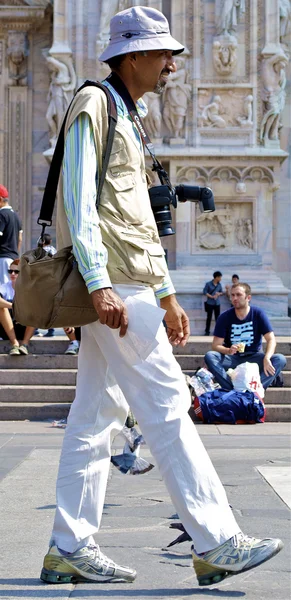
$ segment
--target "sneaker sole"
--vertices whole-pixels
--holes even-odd
[[[277,546],[270,554],[254,564],[248,565],[238,571],[232,571],[222,570],[218,567],[213,567],[213,571],[208,573],[204,575],[196,575],[198,580],[199,586],[207,586],[219,583],[228,577],[231,577],[242,573],[257,567],[270,559],[280,552],[283,548],[284,544],[280,541]]]
[[[109,577],[104,576],[100,576],[100,579],[93,579],[85,577],[78,573],[72,574],[59,573],[56,571],[48,571],[47,569],[43,568],[41,572],[40,578],[43,582],[51,584],[62,584],[83,582],[92,583],[130,583],[134,581],[136,574],[135,574],[130,578],[109,576]]]

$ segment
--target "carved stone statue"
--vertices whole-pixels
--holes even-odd
[[[72,58],[68,56],[63,56],[61,61],[55,57],[48,55],[46,58],[51,77],[51,81],[49,89],[48,98],[49,103],[46,115],[50,130],[50,143],[53,148],[55,146],[63,116],[73,96],[76,85],[76,77],[73,65]]]
[[[27,68],[28,44],[27,37],[26,33],[22,32],[14,31],[10,31],[8,34],[8,45],[7,50],[9,70],[9,77],[13,86],[23,86],[27,85]]]
[[[244,113],[242,116],[237,117],[237,122],[243,127],[247,127],[252,125],[253,123],[253,96],[248,94],[245,98],[243,107]]]
[[[226,41],[215,40],[213,43],[213,61],[215,70],[221,75],[229,75],[233,70],[236,65],[237,61],[237,43],[233,41],[229,43]]]
[[[236,240],[239,246],[243,246],[252,250],[253,246],[253,230],[252,219],[248,218],[246,219],[238,219],[236,222],[236,231],[235,229]]]
[[[226,122],[220,114],[218,114],[222,112],[221,107],[221,100],[220,96],[214,96],[213,101],[205,106],[202,110],[201,116],[199,120],[202,126],[208,127],[212,127],[225,128],[226,126]]]
[[[245,12],[245,0],[216,0],[216,27],[217,33],[228,37],[236,30],[239,20],[241,14]]]
[[[143,97],[148,109],[148,113],[144,120],[147,129],[151,137],[156,138],[160,137],[161,129],[161,122],[162,118],[160,104],[160,99],[159,95],[154,92],[147,92]]]
[[[282,50],[276,54],[264,58],[262,64],[262,81],[263,87],[261,96],[263,103],[263,108],[264,112],[260,130],[260,139],[266,143],[270,140],[279,140],[280,116],[285,104],[285,97],[286,77],[285,70],[288,62],[288,58]]]
[[[279,4],[280,24],[280,42],[287,34],[290,26],[291,18],[291,4],[290,0],[279,0]]]
[[[236,223],[236,239],[238,244],[242,246],[244,245],[245,235],[245,228],[243,219],[238,219]]]
[[[185,57],[177,56],[175,60],[177,67],[177,71],[172,73],[166,86],[163,97],[163,118],[166,125],[170,132],[174,133],[175,138],[182,137],[182,135],[188,102],[190,97],[191,86],[187,82],[187,73],[185,67]]]
[[[244,242],[246,247],[252,248],[253,246],[253,230],[252,223],[251,219],[246,219],[245,225],[246,229],[245,239]]]

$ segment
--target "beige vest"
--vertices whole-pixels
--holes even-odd
[[[163,248],[160,241],[150,203],[147,187],[145,164],[143,151],[140,150],[139,144],[121,124],[117,122],[111,154],[98,210],[103,242],[108,252],[108,260],[107,269],[112,283],[135,283],[143,285],[156,285],[161,283],[168,272]],[[107,100],[103,91],[92,86],[86,88],[77,94],[69,113],[66,124],[65,137],[71,124],[81,112],[86,112],[92,121],[98,162],[98,172],[101,173],[102,166],[101,160],[106,144],[108,125]],[[58,249],[71,245],[71,238],[64,209],[62,175],[60,179],[57,208],[57,241]]]

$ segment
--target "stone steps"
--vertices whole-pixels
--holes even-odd
[[[0,402],[1,400],[1,391],[4,386],[18,387],[31,386],[49,386],[53,387],[58,386],[75,386],[76,380],[77,369],[51,369],[49,368],[45,369],[41,368],[37,369],[30,368],[22,369],[0,369]]]
[[[74,398],[78,356],[63,355],[68,343],[64,337],[58,338],[33,338],[29,348],[30,352],[29,356],[21,356],[11,357],[5,353],[9,348],[7,342],[0,341],[0,420],[49,419],[60,419],[66,417],[69,411],[70,405]],[[267,421],[291,421],[291,344],[287,338],[278,338],[277,351],[287,355],[287,363],[286,370],[283,374],[284,380],[284,388],[269,388],[266,393],[265,401],[267,409]],[[190,338],[186,347],[174,349],[174,352],[183,372],[191,376],[199,367],[203,366],[205,352],[211,347],[211,338],[200,337]]]

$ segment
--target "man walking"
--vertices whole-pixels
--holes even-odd
[[[18,258],[20,251],[22,240],[22,225],[18,216],[9,204],[9,196],[8,191],[5,186],[0,184],[0,284],[8,283],[9,281],[8,269],[13,260]]]
[[[210,335],[210,329],[213,312],[215,316],[215,322],[220,314],[220,296],[223,295],[223,290],[221,285],[222,273],[219,271],[215,271],[213,274],[213,279],[205,284],[202,294],[206,296],[205,306],[205,310],[207,314],[205,329],[205,335]]]
[[[281,354],[274,354],[276,346],[275,336],[268,318],[264,311],[258,307],[250,305],[251,297],[251,289],[248,284],[238,282],[231,287],[230,297],[233,307],[226,311],[219,317],[215,328],[212,346],[212,351],[207,352],[205,356],[205,363],[223,389],[229,390],[233,389],[233,384],[227,372],[229,368],[233,369],[240,364],[246,362],[257,363],[259,367],[261,382],[265,389],[270,386],[286,364],[286,358]],[[262,353],[262,335],[266,341],[266,350]]]
[[[112,73],[105,83],[114,97],[117,106],[118,120],[111,154],[97,215],[95,201],[108,125],[106,96],[103,91],[94,87],[84,89],[76,95],[67,118],[65,136],[65,151],[58,207],[58,248],[72,244],[80,271],[88,287],[99,319],[82,329],[76,396],[70,411],[61,455],[57,485],[57,505],[50,547],[45,557],[41,578],[50,583],[77,581],[106,582],[132,582],[137,574],[133,568],[118,565],[102,553],[94,538],[100,526],[111,457],[111,440],[123,427],[130,404],[156,460],[178,514],[193,541],[193,560],[200,586],[220,581],[228,575],[252,568],[279,552],[283,542],[272,539],[258,540],[243,535],[229,506],[225,492],[188,414],[190,399],[185,379],[172,353],[171,344],[184,346],[189,336],[189,320],[176,299],[165,261],[148,195],[144,153],[140,131],[136,124],[141,116],[146,114],[146,108],[140,97],[147,92],[161,93],[176,67],[174,56],[185,48],[170,35],[168,23],[163,14],[153,8],[136,6],[114,15],[110,25],[110,43],[100,58],[110,66]],[[155,294],[166,313],[157,308]],[[167,326],[167,334],[162,322],[163,317]]]

